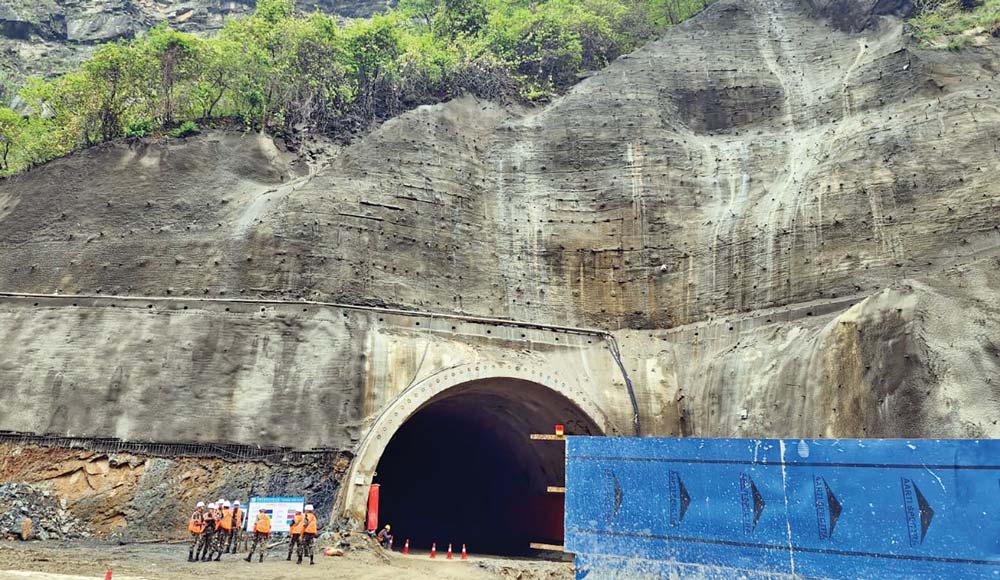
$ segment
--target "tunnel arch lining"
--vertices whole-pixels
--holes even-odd
[[[570,402],[598,429],[605,434],[620,433],[619,429],[585,392],[583,387],[547,369],[525,364],[495,365],[470,363],[451,367],[438,371],[415,383],[401,392],[379,414],[361,442],[342,489],[341,500],[335,509],[352,527],[363,528],[366,516],[368,491],[380,459],[393,436],[412,416],[453,389],[478,381],[491,379],[502,380],[506,379],[531,383],[546,388]]]

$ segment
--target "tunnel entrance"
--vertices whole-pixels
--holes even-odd
[[[547,487],[565,485],[565,446],[560,443],[530,441],[530,433],[551,433],[556,423],[565,425],[567,435],[601,435],[598,427],[571,401],[542,385],[517,379],[485,379],[460,385],[441,393],[418,410],[394,434],[379,461],[373,482],[380,484],[380,526],[391,523],[397,547],[408,537],[414,549],[428,549],[434,541],[443,552],[451,542],[457,551],[466,543],[472,553],[501,555],[531,555],[530,542],[563,544],[563,495],[547,493]]]

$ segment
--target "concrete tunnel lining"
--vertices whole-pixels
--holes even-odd
[[[392,523],[399,543],[410,537],[413,547],[426,549],[435,541],[443,551],[449,542],[459,546],[464,543],[477,552],[511,555],[528,554],[530,542],[562,543],[562,496],[545,493],[548,485],[563,485],[565,464],[563,444],[530,441],[531,432],[550,433],[557,422],[565,425],[567,434],[603,435],[608,427],[558,390],[524,378],[490,377],[463,382],[437,391],[402,419],[377,447],[377,456],[371,461],[376,449],[361,450],[373,466],[368,481],[381,484],[380,524]],[[348,509],[361,500],[356,488],[354,501],[348,500]],[[365,461],[355,461],[355,468],[362,467]]]

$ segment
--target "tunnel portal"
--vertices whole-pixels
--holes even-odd
[[[374,483],[380,484],[380,526],[391,523],[397,548],[409,537],[414,549],[428,549],[434,541],[442,552],[451,542],[457,551],[466,543],[471,552],[501,555],[530,555],[530,542],[563,544],[563,495],[547,493],[547,486],[563,486],[565,478],[565,448],[563,443],[530,441],[531,433],[551,433],[556,423],[565,425],[567,435],[601,435],[595,423],[570,400],[540,384],[518,379],[484,379],[460,385],[444,391],[421,407],[395,432],[378,463]]]

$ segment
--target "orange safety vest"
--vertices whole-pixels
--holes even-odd
[[[317,519],[315,515],[311,513],[307,513],[305,516],[305,525],[304,532],[314,535],[317,534]]]
[[[259,515],[254,527],[254,531],[265,534],[270,534],[271,528],[271,523],[270,518],[265,514],[261,514],[263,515]]]
[[[304,530],[304,519],[302,514],[298,514],[294,516],[293,521],[290,527],[290,535],[301,535]]]
[[[202,512],[196,510],[192,515],[189,520],[188,528],[189,532],[196,534],[200,534],[204,531],[205,527],[205,521],[204,523]]]
[[[228,531],[232,530],[233,524],[233,517],[232,510],[228,508],[224,508],[222,511],[222,516],[220,522],[220,526],[223,530]]]
[[[233,508],[234,521],[234,527],[241,530],[243,522],[243,511],[239,508]]]
[[[211,528],[213,532],[217,527],[217,523],[214,510],[207,510],[203,515],[203,520],[205,523],[206,530],[208,527],[211,523]]]

